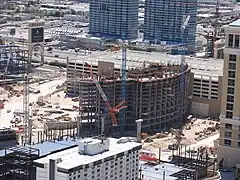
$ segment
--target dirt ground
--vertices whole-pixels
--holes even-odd
[[[184,126],[182,133],[183,133],[182,139],[181,143],[184,144],[188,145],[197,143],[197,142],[206,138],[214,135],[220,132],[218,130],[215,125],[220,123],[212,120],[204,119],[193,119],[191,122]],[[149,150],[157,148],[167,149],[169,144],[177,143],[176,142],[175,135],[171,133],[170,133],[166,136],[168,137],[158,138],[153,138],[153,142],[148,143],[143,141],[143,149],[147,149]],[[215,131],[207,130],[207,128],[214,129],[215,129]]]

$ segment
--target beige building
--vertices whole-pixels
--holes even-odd
[[[223,63],[223,60],[219,59],[202,59],[198,58],[198,63],[189,63],[191,67],[191,74],[189,80],[189,94],[191,94],[192,99],[191,104],[191,108],[190,113],[194,116],[201,117],[205,117],[218,118],[220,114],[221,110],[221,102],[222,90],[221,92],[222,86]]]
[[[223,162],[223,166],[228,167],[238,167],[240,164],[240,44],[239,40],[240,34],[240,20],[238,20],[225,27],[226,39],[224,53],[224,66],[223,79],[222,98],[221,103],[220,130],[220,134],[218,150],[218,161]]]

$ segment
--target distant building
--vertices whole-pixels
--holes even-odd
[[[133,142],[128,138],[119,139],[109,138],[99,139],[101,138],[90,138],[88,139],[83,139],[79,142],[79,146],[58,152],[54,153],[34,161],[36,169],[36,180],[44,180],[48,179],[55,180],[102,180],[110,179],[121,180],[138,180],[139,156],[139,150],[142,148],[140,143]]]
[[[240,57],[239,53],[240,43],[240,19],[224,27],[226,36],[224,54],[224,66],[222,96],[221,105],[220,128],[220,134],[218,150],[218,157],[219,165],[222,165],[226,167],[236,167],[240,171],[240,92]]]
[[[137,0],[130,0],[126,1],[120,0],[97,0],[99,1],[94,0],[90,0],[89,17],[89,32],[92,34],[99,36],[104,36],[115,39],[136,39],[138,36],[138,7],[139,1]]]
[[[224,59],[224,53],[225,41],[222,39],[219,40],[214,43],[214,58],[220,59]]]
[[[187,47],[189,52],[191,53],[195,51],[195,42],[196,24],[197,4],[197,0],[157,0],[159,1],[153,0],[145,0],[145,11],[144,34],[144,39],[149,41],[153,43],[183,44]],[[181,33],[181,27],[184,21],[188,15],[190,15],[190,19],[188,24],[185,29],[184,33]]]

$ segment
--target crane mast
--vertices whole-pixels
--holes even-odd
[[[123,41],[122,44],[122,61],[121,76],[122,80],[121,91],[121,97],[122,101],[126,102],[126,70],[127,48],[127,41]],[[123,137],[124,134],[125,118],[125,114],[126,112],[124,108],[120,113],[120,132]]]
[[[184,69],[185,71],[185,56],[183,55],[181,55],[180,73],[180,96],[179,100],[181,103],[179,104],[182,104],[182,107],[179,108],[179,118],[183,120],[184,112],[183,113],[184,108],[185,108],[184,96],[185,80]],[[187,15],[182,24],[181,29],[182,43],[184,43],[184,38],[183,38],[185,30],[190,20],[191,16],[189,15]],[[181,117],[182,114],[182,119]],[[182,108],[183,110],[181,110]]]
[[[32,141],[32,123],[29,119],[29,93],[28,76],[28,68],[29,68],[27,64],[26,73],[24,76],[24,86],[23,103],[24,120],[24,144],[28,144],[30,145]]]
[[[93,73],[91,65],[85,62],[85,65],[87,65],[89,69],[90,73],[90,79],[85,80],[88,81],[90,80],[90,82],[95,84],[99,92],[99,93],[103,99],[105,103],[108,108],[109,112],[108,113],[110,116],[112,120],[112,126],[118,126],[116,115],[116,113],[117,113],[126,108],[128,107],[124,105],[125,101],[126,100],[121,101],[117,106],[113,107],[111,107],[110,103],[100,84],[98,80],[93,78]],[[104,131],[104,121],[107,115],[101,118],[102,122],[101,132],[103,135]],[[86,81],[83,79],[79,80],[82,81]]]

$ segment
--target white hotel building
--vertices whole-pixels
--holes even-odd
[[[34,161],[34,164],[36,168],[36,180],[138,180],[139,158],[139,151],[141,148],[141,144],[133,141],[129,138],[116,139],[114,138],[90,138],[80,140],[79,146],[52,154]]]

